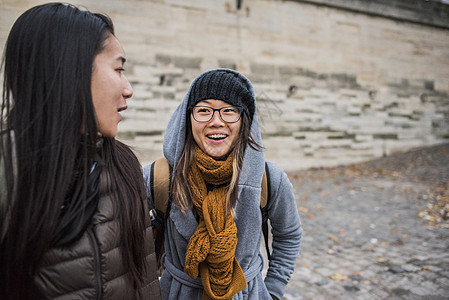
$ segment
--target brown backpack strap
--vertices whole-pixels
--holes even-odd
[[[154,163],[154,167],[152,175],[153,177],[153,195],[154,205],[156,209],[160,211],[165,215],[167,208],[168,201],[169,195],[170,173],[170,168],[167,158],[163,157],[158,159]]]
[[[164,250],[164,236],[166,215],[168,210],[169,200],[170,176],[170,172],[171,172],[169,164],[166,158],[162,157],[153,162],[151,166],[151,176],[150,180],[153,203],[153,208],[150,213],[152,216],[152,220],[153,232],[158,269],[159,277],[162,273],[162,265],[161,261]]]
[[[260,203],[260,207],[263,208],[267,205],[268,200],[268,196],[267,179],[267,172],[265,171],[263,175],[261,187],[262,188],[261,195]]]
[[[154,204],[155,209],[163,213],[162,217],[165,221],[168,205],[170,182],[170,172],[171,172],[169,164],[166,158],[162,157],[153,162],[152,169],[151,187]],[[265,162],[265,171],[263,175],[261,186],[261,192],[260,207],[262,214],[262,227],[268,259],[271,259],[271,254],[269,249],[268,240],[268,203],[270,200],[270,195],[271,193],[269,184],[270,178],[267,164]],[[158,262],[160,265],[160,257],[163,251],[163,234],[165,222],[164,220],[163,223],[162,232],[159,232],[159,236],[155,231],[156,245],[158,257]]]
[[[261,186],[261,191],[260,208],[262,216],[262,229],[268,260],[271,260],[271,253],[269,248],[268,237],[269,234],[268,229],[268,204],[270,200],[271,194],[270,183],[270,179],[268,167],[267,163],[265,163],[265,171],[263,175]]]

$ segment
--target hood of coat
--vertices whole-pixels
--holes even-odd
[[[238,79],[247,86],[255,100],[255,95],[253,87],[250,81],[243,75],[236,71],[228,69],[215,69],[200,74],[192,83],[184,99],[176,109],[171,117],[164,135],[164,142],[163,147],[164,155],[171,166],[176,166],[176,162],[180,159],[185,142],[187,119],[191,115],[188,115],[188,102],[192,87],[199,78],[211,72],[222,70],[236,74]],[[265,160],[263,151],[257,151],[248,146],[246,147],[241,175],[240,176],[239,185],[246,185],[254,187],[260,187],[265,165]],[[255,105],[254,113],[252,117],[251,130],[251,135],[258,144],[262,146],[262,140],[257,115],[257,105]]]

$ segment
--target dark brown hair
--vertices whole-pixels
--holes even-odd
[[[178,208],[185,212],[191,204],[191,191],[189,186],[188,177],[190,166],[195,160],[195,147],[196,143],[193,137],[190,117],[190,113],[186,113],[186,138],[184,147],[181,156],[174,169],[173,179],[171,183],[171,194],[173,202]],[[226,202],[227,210],[228,212],[232,212],[238,199],[238,183],[246,147],[249,146],[254,149],[259,151],[264,148],[253,139],[250,130],[251,122],[247,114],[243,112],[241,119],[241,125],[239,135],[231,149],[233,152],[233,174],[228,189]]]
[[[88,178],[95,154],[98,131],[91,93],[91,79],[94,57],[104,49],[105,40],[115,32],[111,20],[106,16],[79,9],[71,5],[59,3],[49,3],[31,8],[20,16],[13,26],[8,37],[3,61],[4,71],[3,93],[0,116],[0,159],[4,164],[6,185],[5,198],[0,201],[0,299],[36,299],[33,277],[40,265],[44,254],[50,247],[58,224],[83,205],[86,199]],[[131,275],[130,279],[137,287],[141,282],[144,271],[144,188],[139,164],[136,158],[126,146],[112,139],[105,139],[103,150],[106,171],[114,178],[111,189],[114,193],[115,212],[119,213],[123,260]],[[62,214],[60,208],[64,206],[66,213]],[[71,184],[76,171],[75,184]],[[75,186],[69,194],[69,186]]]

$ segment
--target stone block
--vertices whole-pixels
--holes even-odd
[[[183,68],[171,66],[166,67],[162,66],[157,66],[159,67],[151,67],[150,70],[153,75],[158,77],[158,78],[162,75],[181,76],[185,73],[184,72]]]
[[[222,68],[226,68],[235,70],[237,69],[237,65],[236,61],[229,59],[219,59],[218,62],[218,67]]]
[[[352,140],[347,139],[335,140],[331,140],[327,139],[318,143],[317,147],[320,148],[334,148],[332,149],[345,148],[350,147],[352,143]]]
[[[150,86],[158,84],[159,82],[160,81],[158,76],[153,76],[155,75],[149,76],[138,76],[131,74],[126,76],[128,77],[127,78],[133,87],[134,87],[135,84]]]
[[[148,99],[150,99],[154,96],[153,92],[149,91],[142,90],[138,90],[134,89],[133,97],[131,98],[127,102],[129,106],[135,105],[133,104],[136,102],[143,102]]]
[[[158,66],[164,66],[173,64],[173,58],[171,56],[163,54],[156,54],[155,59],[155,64]]]
[[[446,93],[449,93],[449,80],[446,78],[436,78],[434,82],[434,88],[437,92],[438,91]]]
[[[362,109],[359,107],[349,107],[347,110],[348,114],[354,116],[358,116],[362,113]]]
[[[132,70],[134,75],[137,77],[143,77],[152,76],[153,74],[153,69],[151,66],[139,65],[135,65]]]
[[[355,141],[358,142],[367,142],[369,143],[373,141],[373,137],[372,135],[368,135],[359,134],[355,135]]]
[[[360,150],[364,149],[362,150],[372,149],[373,147],[373,145],[372,144],[368,142],[363,142],[365,143],[351,143],[350,146],[351,149]]]
[[[201,63],[203,59],[202,57],[189,57],[175,56],[174,59],[174,63],[175,67],[176,67],[184,69],[198,69],[198,71],[201,67]]]

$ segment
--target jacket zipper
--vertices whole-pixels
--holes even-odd
[[[91,228],[88,228],[87,231],[89,237],[94,251],[95,277],[95,284],[97,295],[96,299],[98,299],[98,300],[102,299],[102,287],[101,270],[100,253],[99,246],[98,248],[97,240]]]

